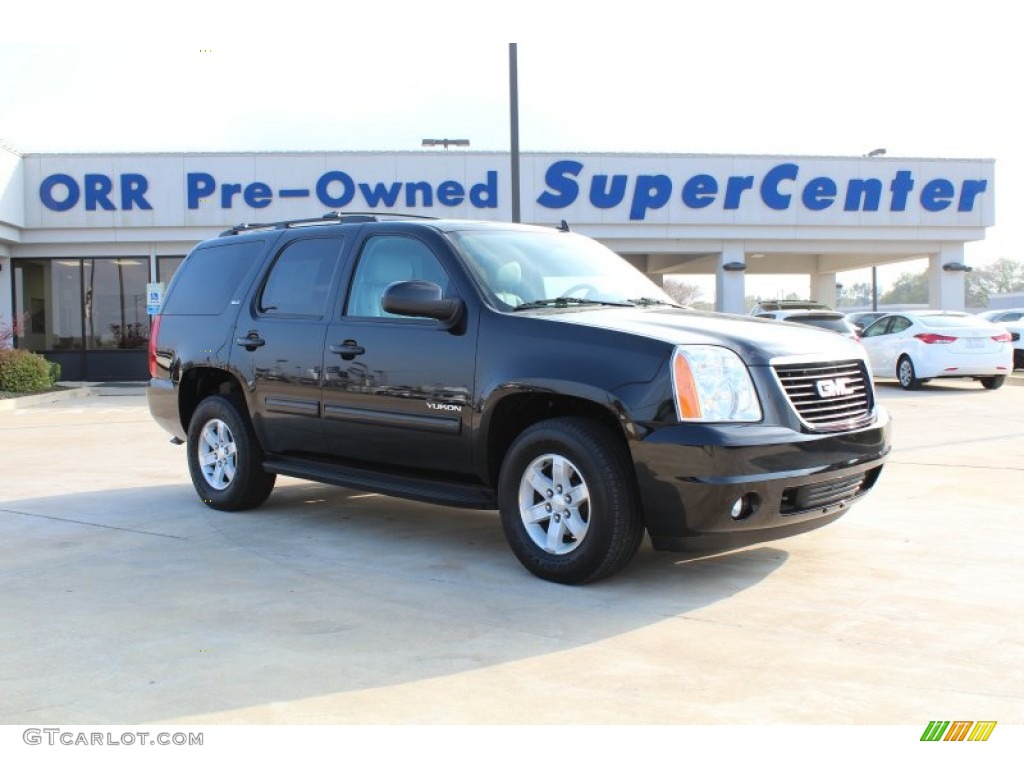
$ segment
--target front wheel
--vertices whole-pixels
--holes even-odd
[[[227,511],[239,511],[257,507],[265,501],[274,487],[276,475],[264,471],[262,465],[262,452],[251,426],[233,400],[220,396],[211,396],[203,400],[195,410],[189,426],[187,445],[189,469],[194,487],[204,502],[217,509]]]
[[[1006,379],[1006,375],[1000,376],[984,377],[980,379],[982,386],[986,389],[992,390],[999,389],[1004,383]]]
[[[512,551],[524,566],[535,575],[546,580],[567,584],[579,584],[606,577],[625,566],[636,552],[644,533],[634,475],[626,447],[611,431],[597,423],[578,418],[558,418],[538,423],[524,431],[513,443],[504,460],[500,474],[498,494],[502,526]]]
[[[897,376],[900,386],[905,390],[915,390],[920,389],[922,383],[921,379],[917,378],[914,365],[910,358],[904,354],[899,360],[897,366]]]

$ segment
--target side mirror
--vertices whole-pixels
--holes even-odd
[[[385,291],[382,297],[382,308],[389,313],[403,316],[428,318],[438,320],[445,329],[453,327],[461,317],[464,309],[464,302],[459,298],[443,298],[442,289],[435,283],[419,280],[392,283]]]

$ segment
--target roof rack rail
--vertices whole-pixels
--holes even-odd
[[[312,226],[339,223],[361,223],[382,221],[381,217],[429,220],[436,219],[436,217],[411,214],[394,213],[354,212],[332,211],[320,217],[288,220],[275,222],[259,223],[242,223],[220,233],[221,237],[234,235],[250,231],[270,229],[277,230],[305,226]]]

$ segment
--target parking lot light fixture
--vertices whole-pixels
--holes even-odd
[[[447,150],[450,146],[455,146],[466,147],[470,146],[470,139],[451,139],[445,138],[441,139],[425,138],[422,141],[422,146],[427,147],[443,146],[443,148]]]

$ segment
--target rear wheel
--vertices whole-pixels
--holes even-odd
[[[917,378],[913,363],[909,357],[905,355],[899,358],[897,365],[897,376],[900,386],[906,390],[915,390],[919,389],[922,383],[921,379]]]
[[[1004,383],[1006,379],[1006,376],[995,376],[991,377],[986,377],[980,378],[981,383],[984,388],[991,390],[999,389]]]
[[[189,469],[194,487],[205,503],[219,510],[238,511],[257,507],[265,501],[274,487],[276,475],[264,471],[262,465],[263,455],[250,423],[234,400],[220,396],[212,396],[203,400],[194,412],[189,428],[187,444]]]
[[[642,540],[643,528],[633,472],[626,447],[611,431],[597,423],[577,418],[556,418],[536,424],[522,433],[511,446],[502,465],[498,491],[503,529],[512,550],[523,565],[536,576],[551,581],[568,584],[587,583],[610,575],[628,564]]]

